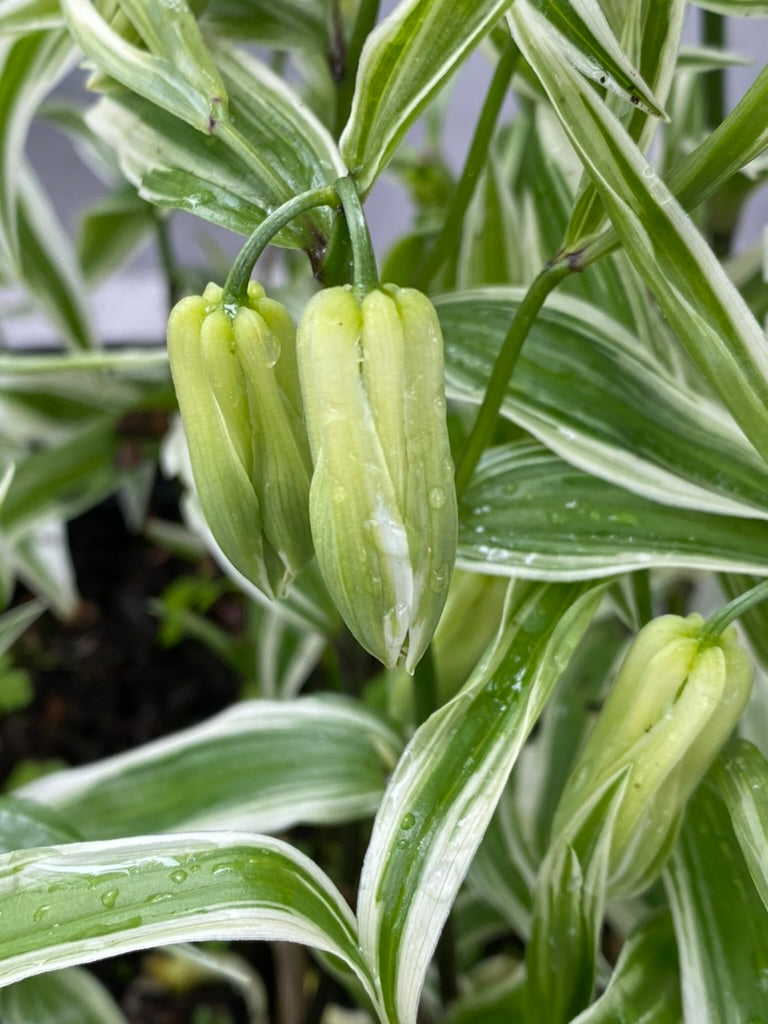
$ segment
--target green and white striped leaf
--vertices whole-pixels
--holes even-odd
[[[10,551],[0,554],[10,572],[31,592],[47,603],[55,614],[65,619],[73,616],[77,609],[79,602],[74,569],[69,549],[66,522],[54,517],[37,523],[20,537],[16,538]],[[0,534],[0,550],[7,544]]]
[[[19,35],[28,35],[48,29],[62,27],[64,23],[58,0],[0,0],[0,35],[4,36]]]
[[[554,295],[537,317],[520,356],[501,411],[535,436],[563,458],[584,470],[659,502],[728,515],[768,518],[768,471],[727,415],[710,400],[672,379],[648,354],[642,343],[599,309],[572,298]],[[523,296],[522,290],[486,288],[437,298],[436,304],[445,340],[446,384],[450,397],[480,403],[502,341]]]
[[[560,834],[549,848],[542,864],[536,890],[531,940],[526,948],[527,974],[527,1002],[538,1018],[552,1024],[566,1024],[590,1002],[594,989],[600,939],[604,910],[614,821],[630,779],[626,767],[619,776],[615,777],[579,812],[578,821],[570,822],[566,831]]]
[[[123,173],[138,188],[142,197],[156,204],[184,209],[241,234],[250,234],[271,210],[297,193],[331,182],[345,172],[331,136],[286,83],[255,59],[242,51],[218,50],[217,57],[230,97],[230,110],[244,137],[258,141],[258,153],[231,134],[213,138],[201,148],[198,132],[139,97],[122,90],[114,90],[86,115],[90,128],[116,151]],[[330,211],[318,208],[279,233],[277,242],[321,251],[333,225]]]
[[[56,215],[49,199],[30,166],[23,160],[19,182],[17,227],[19,248],[19,276],[59,330],[64,343],[73,348],[85,349],[95,347],[95,337],[92,316],[85,285],[75,251]]]
[[[40,418],[30,422],[29,433],[19,432],[18,437],[45,443],[67,437],[96,411],[118,413],[158,397],[164,387],[169,395],[171,387],[166,348],[147,348],[58,353],[26,353],[0,354],[0,388],[4,402],[12,400],[19,404],[2,422],[4,438],[10,433],[10,418],[22,418],[38,409]]]
[[[360,705],[342,699],[306,698],[293,701],[243,701],[205,723],[95,764],[46,776],[17,791],[18,795],[53,808],[88,840],[188,829],[244,828],[274,833],[299,824],[332,824],[372,815],[378,806],[389,774],[399,755],[401,742],[387,725]]]
[[[0,38],[0,265],[7,269],[19,267],[22,255],[17,224],[17,211],[23,158],[29,126],[44,98],[74,63],[76,52],[68,35],[61,31],[37,32],[20,38]]]
[[[628,633],[614,615],[593,622],[560,678],[539,722],[535,737],[526,745],[516,769],[513,779],[520,804],[526,807],[526,834],[530,836],[533,849],[532,859],[539,863],[546,852],[556,808],[579,751],[595,719],[595,708],[599,707],[613,668],[626,645]]]
[[[745,572],[768,575],[768,521],[743,519],[660,505],[572,467],[535,441],[525,441],[486,451],[460,506],[458,564],[478,572],[511,575],[537,579],[568,580],[595,578],[643,568],[658,567]]]
[[[88,971],[74,967],[21,981],[0,990],[0,1018],[6,1024],[128,1024],[127,1020],[104,986]]]
[[[521,583],[510,589],[502,627],[465,687],[418,729],[395,769],[378,813],[363,868],[358,903],[361,948],[377,979],[377,1001],[382,1021],[412,1024],[416,1019],[422,985],[438,936],[523,743],[601,599],[601,590],[582,586],[544,586]]]
[[[392,13],[368,36],[361,55],[350,116],[340,140],[341,154],[363,193],[367,193],[387,163],[411,123],[473,48],[508,8],[511,0],[401,0]]]
[[[33,527],[54,518],[66,519],[95,504],[117,487],[121,474],[116,466],[119,443],[110,417],[100,416],[73,433],[64,443],[32,454],[17,462],[15,473],[0,512],[0,529],[12,540],[20,539],[31,531]]]
[[[141,4],[136,0],[121,0],[120,7],[148,47],[148,51],[137,46],[112,26],[89,0],[61,0],[61,6],[70,32],[82,50],[98,69],[126,87],[201,131],[210,134],[215,131],[220,121],[226,120],[227,95],[215,66],[199,34],[195,20],[184,0],[178,0],[171,6]]]
[[[527,0],[519,0],[508,15],[517,42],[544,86],[573,145],[594,180],[617,234],[690,356],[764,460],[768,458],[768,359],[764,333],[715,257],[664,183],[627,135],[623,127],[579,76],[561,58],[549,38],[547,23]]]
[[[768,145],[768,127],[762,114],[768,101],[768,65],[766,65],[724,121],[680,164],[673,169],[669,178],[669,187],[685,208],[693,208],[715,192],[739,170],[765,150]]]
[[[712,769],[711,778],[728,810],[733,828],[756,889],[768,912],[768,762],[754,745],[744,740],[734,740],[719,756]]]
[[[768,913],[755,888],[731,824],[726,806],[705,781],[689,802],[680,835],[665,873],[665,885],[673,916],[679,956],[683,1010],[686,1024],[728,1024],[763,1020],[768,982]]]
[[[467,881],[468,888],[504,918],[518,936],[526,940],[530,938],[533,901],[538,863],[534,861],[533,851],[529,849],[513,791],[508,787],[503,793],[470,866]]]
[[[17,851],[0,856],[0,903],[3,909],[3,928],[0,934],[0,986],[38,974],[156,945],[212,940],[261,939],[306,943],[340,958],[370,991],[369,977],[360,957],[353,914],[328,878],[308,858],[284,842],[258,834],[222,831],[185,833],[63,845]]]
[[[600,5],[594,0],[534,0],[535,6],[546,22],[551,43],[572,66],[583,75],[635,105],[655,115],[662,115],[663,111],[652,90],[625,54],[612,31]]]
[[[619,37],[636,64],[639,72],[652,87],[660,102],[667,104],[675,70],[686,8],[685,0],[670,0],[650,6],[640,1],[627,4]],[[571,216],[564,244],[568,249],[577,249],[603,226],[605,221],[605,210],[595,186],[586,173],[582,191]],[[616,96],[608,98],[607,105],[624,122],[627,133],[643,152],[647,151],[656,133],[659,122],[636,111],[626,118],[624,106]]]
[[[342,155],[366,193],[389,160],[409,125],[475,45],[509,7],[509,0],[403,0],[368,38],[362,52],[351,113],[341,139]],[[562,53],[583,72],[657,113],[659,109],[650,90],[623,54],[597,3],[589,0],[544,0],[541,6],[551,36]]]
[[[680,1024],[682,1017],[679,974],[677,968],[677,952],[671,919],[667,913],[661,913],[646,922],[628,938],[623,947],[607,987],[602,996],[586,1010],[573,1019],[572,1024],[616,1024],[620,1022],[635,1024]]]

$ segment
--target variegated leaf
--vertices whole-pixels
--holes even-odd
[[[216,831],[57,845],[0,854],[0,900],[3,910],[3,928],[0,934],[0,986],[45,972],[151,946],[214,939],[266,939],[304,943],[333,954],[353,970],[369,992],[372,986],[358,949],[354,917],[338,891],[314,863],[283,841],[251,833]]]
[[[705,781],[688,804],[681,832],[665,874],[665,886],[673,917],[679,957],[684,1020],[701,1024],[731,1024],[735,1021],[761,1020],[765,1010],[768,981],[768,913],[754,886],[732,827],[725,804]]]
[[[531,328],[515,370],[502,411],[569,462],[591,473],[661,503],[729,515],[768,518],[768,471],[729,418],[715,403],[676,381],[649,356],[643,344],[602,311],[579,300],[552,295]],[[521,290],[488,288],[438,297],[436,304],[445,340],[447,391],[452,397],[479,403],[504,336],[523,296]]]
[[[571,653],[599,603],[601,590],[582,586],[543,586],[520,583],[510,591],[500,632],[463,689],[419,728],[397,765],[378,813],[363,868],[358,904],[361,948],[377,979],[377,1000],[382,1021],[409,1024],[415,1021],[423,982],[440,931],[520,750]]]
[[[481,573],[497,573],[536,579],[569,580],[597,578],[642,568],[659,567],[752,572],[768,576],[768,521],[710,514],[657,504],[566,464],[537,442],[519,442],[487,451],[463,499],[460,514],[458,563]]]
[[[380,719],[351,701],[309,698],[292,701],[249,701],[240,703],[203,724],[89,766],[48,775],[19,790],[16,794],[55,809],[88,840],[194,828],[245,827],[263,832],[277,832],[299,824],[330,824],[374,814],[389,774],[399,754],[400,740]]]
[[[509,16],[516,40],[544,86],[571,141],[594,180],[618,236],[656,298],[682,344],[759,453],[768,461],[768,353],[763,332],[715,257],[664,183],[604,104],[559,55],[549,36],[546,23],[527,0],[518,0]]]

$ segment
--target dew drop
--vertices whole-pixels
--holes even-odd
[[[169,877],[172,882],[179,884],[185,881],[187,877],[187,872],[182,869],[178,869],[171,872]]]
[[[40,923],[48,912],[50,908],[49,905],[43,905],[36,909],[32,916],[33,923]]]
[[[409,812],[403,818],[400,825],[401,830],[406,831],[412,829],[416,823],[416,819],[414,815]]]
[[[433,487],[429,492],[429,504],[434,509],[440,509],[444,507],[446,500],[445,490],[441,487]]]
[[[152,904],[160,902],[173,897],[171,893],[153,893],[146,897],[145,902]]]
[[[101,902],[105,908],[110,909],[114,907],[119,896],[119,888],[112,888],[105,891],[101,896]]]

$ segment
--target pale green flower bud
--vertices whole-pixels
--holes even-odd
[[[555,837],[566,830],[592,796],[625,768],[629,770],[625,788],[615,821],[609,871],[609,894],[624,897],[641,891],[657,876],[672,845],[685,804],[732,731],[745,706],[751,689],[752,668],[731,627],[718,637],[703,639],[703,618],[694,613],[686,618],[670,615],[657,618],[642,629],[629,650],[612,689],[572,773],[559,804],[553,827]]]
[[[318,293],[309,303],[298,327],[297,344],[302,397],[314,468],[310,496],[310,517],[317,556],[324,579],[345,622],[362,646],[390,667],[401,664],[411,673],[430,642],[444,605],[455,558],[457,538],[457,508],[446,423],[442,335],[434,308],[426,297],[415,290],[386,286],[372,290],[361,301],[350,287],[331,288]]]
[[[168,326],[169,358],[200,503],[214,538],[233,565],[269,597],[281,596],[312,555],[308,508],[311,462],[300,410],[294,327],[285,307],[265,297],[263,289],[253,281],[248,288],[248,304],[231,310],[222,306],[222,289],[210,284],[203,295],[183,299],[172,311]]]

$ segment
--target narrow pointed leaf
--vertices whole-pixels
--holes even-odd
[[[18,208],[19,270],[20,278],[38,300],[60,332],[65,343],[74,348],[87,349],[95,345],[94,329],[85,285],[73,247],[55,213],[51,203],[30,167],[24,164],[19,182]]]
[[[62,27],[64,22],[58,0],[0,0],[0,23],[3,35],[14,35],[23,36],[48,29]]]
[[[424,976],[444,922],[520,750],[564,666],[600,601],[600,590],[581,586],[541,586],[522,583],[510,591],[502,628],[463,690],[421,725],[396,767],[375,822],[364,864],[358,904],[362,950],[378,976],[378,1002],[382,1020],[410,1024],[415,1021]]]
[[[17,791],[18,795],[55,809],[88,840],[194,828],[248,827],[265,833],[283,830],[298,824],[331,824],[373,814],[381,798],[388,774],[399,755],[399,740],[380,719],[353,702],[310,698],[290,702],[244,701],[205,723],[95,764],[46,776]]]
[[[662,913],[646,922],[631,935],[623,947],[605,992],[598,1000],[573,1020],[571,1024],[614,1024],[625,1021],[634,1024],[679,1024],[682,1018],[679,977],[677,967],[677,952],[671,920],[667,913]]]
[[[635,55],[638,71],[651,86],[660,102],[666,104],[673,80],[686,7],[685,0],[667,0],[650,6],[639,1],[627,7],[621,36]],[[593,182],[586,176],[585,186],[573,210],[564,244],[569,248],[579,248],[582,240],[588,239],[604,225],[605,210]],[[626,131],[642,151],[646,152],[656,133],[658,122],[635,111],[625,122]],[[620,117],[623,112],[618,101],[608,99],[608,106]]]
[[[718,758],[712,770],[712,779],[730,814],[732,826],[756,889],[768,912],[768,762],[754,745],[744,740],[735,740]]]
[[[285,83],[260,62],[241,51],[218,50],[217,55],[230,98],[231,115],[249,138],[258,140],[258,160],[251,160],[253,154],[236,145],[231,137],[213,137],[203,149],[199,144],[199,134],[176,118],[124,90],[114,90],[90,111],[86,118],[94,133],[115,149],[123,172],[144,198],[158,205],[181,208],[242,234],[250,234],[269,211],[297,193],[332,181],[345,171],[330,135]],[[324,208],[310,212],[279,234],[278,242],[320,250],[332,228],[332,215]]]
[[[62,31],[47,31],[24,36],[18,39],[0,37],[0,263],[18,267],[21,255],[17,225],[17,206],[24,152],[29,125],[42,101],[74,62],[76,51],[67,33]]]
[[[550,1024],[567,1024],[591,999],[595,982],[600,934],[602,926],[614,821],[628,784],[629,773],[625,770],[600,792],[580,816],[578,825],[557,836],[543,861],[537,884],[531,940],[525,951],[528,968],[527,1001],[532,1011]]]
[[[40,973],[157,945],[217,939],[264,939],[298,942],[317,947],[340,958],[366,984],[368,980],[357,949],[354,918],[339,892],[311,861],[284,842],[256,834],[220,831],[144,837],[101,842],[79,843],[17,851],[0,856],[0,898],[3,909],[3,928],[0,934],[0,986]]]
[[[502,412],[534,435],[563,458],[586,471],[662,503],[726,514],[768,517],[768,471],[730,419],[715,403],[673,379],[648,353],[643,343],[594,306],[557,295],[551,297],[531,328],[510,384]],[[445,340],[447,391],[453,397],[479,403],[503,339],[524,293],[519,290],[487,288],[443,297],[435,301]]]
[[[516,3],[509,16],[516,40],[544,86],[575,149],[594,180],[618,236],[656,298],[681,343],[759,453],[768,461],[768,358],[764,334],[715,257],[664,183],[594,92],[560,58],[548,37],[546,23],[527,0]]]
[[[363,192],[367,192],[390,158],[409,125],[472,49],[502,15],[512,0],[401,0],[394,10],[368,37],[361,55],[350,118],[340,140],[341,154]]]
[[[599,4],[593,0],[535,0],[535,5],[546,21],[550,41],[577,70],[600,85],[654,114],[661,115],[662,111],[650,87],[622,50],[607,21]]]
[[[460,507],[458,559],[463,566],[484,573],[499,573],[539,579],[569,580],[595,578],[640,568],[658,567],[742,571],[768,575],[768,521],[716,515],[657,504],[568,465],[536,442],[521,442],[486,451]]]
[[[731,1024],[735,1021],[760,1021],[764,1015],[768,982],[768,913],[754,886],[724,803],[706,781],[689,802],[680,835],[665,875],[665,885],[673,916],[680,962],[682,1000],[685,1020],[699,1024]]]
[[[175,56],[169,52],[153,37],[148,40],[149,51],[134,44],[114,29],[90,0],[61,0],[61,6],[70,32],[82,50],[99,69],[120,83],[203,132],[211,133],[226,110],[226,99],[209,58],[211,73],[195,72],[195,63],[184,57],[183,31],[179,34],[179,50]],[[171,31],[173,26],[187,26],[191,18],[187,4],[182,1],[165,8],[162,15]]]

